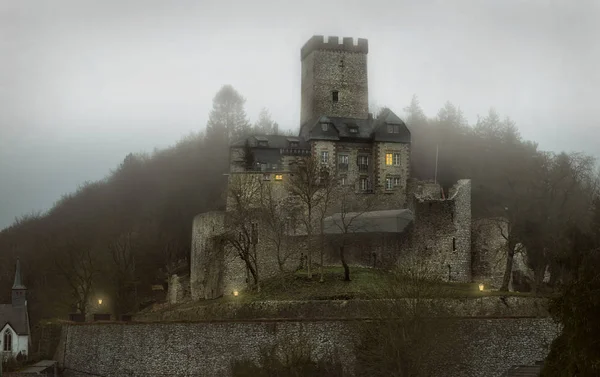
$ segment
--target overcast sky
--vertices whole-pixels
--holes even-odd
[[[502,116],[513,117],[525,138],[540,142],[541,149],[579,151],[599,155],[597,106],[600,83],[600,1],[375,1],[288,1],[81,0],[0,0],[0,229],[9,225],[17,215],[49,208],[62,194],[72,191],[84,181],[101,179],[130,152],[146,151],[171,145],[184,135],[205,127],[213,96],[223,84],[231,84],[247,98],[247,113],[254,121],[262,107],[267,107],[282,128],[298,128],[300,111],[300,47],[314,34],[369,38],[370,103],[389,106],[399,115],[415,93],[428,115],[434,116],[447,99],[462,108],[471,123],[494,106]]]

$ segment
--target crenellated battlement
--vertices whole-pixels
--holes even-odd
[[[368,54],[368,40],[363,38],[358,38],[356,42],[353,37],[345,37],[340,40],[340,38],[336,36],[330,36],[326,38],[322,35],[315,35],[307,41],[301,50],[301,60],[303,60],[312,52],[316,50],[328,50],[361,53]]]

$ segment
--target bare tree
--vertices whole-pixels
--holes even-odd
[[[335,201],[339,186],[339,182],[336,176],[328,169],[325,169],[320,172],[319,182],[320,190],[318,204],[316,208],[317,216],[319,223],[319,231],[320,241],[319,250],[320,262],[319,267],[320,283],[324,282],[324,257],[326,245],[325,236],[325,229],[324,221],[326,217],[330,213]]]
[[[111,269],[114,278],[113,282],[115,295],[114,300],[115,304],[114,308],[116,312],[117,317],[121,314],[129,309],[133,309],[137,310],[137,301],[135,272],[135,235],[131,230],[118,235],[115,239],[109,243],[108,248],[112,257],[113,265]],[[132,289],[134,294],[132,306],[131,295]]]
[[[260,206],[263,186],[261,177],[257,174],[235,174],[230,177],[228,195],[228,199],[230,211],[228,213],[228,230],[224,240],[244,263],[247,270],[253,279],[253,288],[260,290],[259,267],[257,250],[258,236],[258,222],[260,211]]]
[[[75,305],[77,311],[82,314],[87,314],[88,308],[93,291],[95,278],[100,271],[95,266],[95,260],[94,255],[90,246],[78,244],[70,240],[66,242],[62,252],[54,252],[55,257],[54,262],[58,272],[64,279],[70,289],[71,296]]]
[[[372,196],[357,196],[353,189],[354,185],[349,185],[345,186],[340,186],[335,192],[337,204],[339,212],[333,215],[329,218],[331,223],[327,224],[327,233],[336,233],[336,235],[332,235],[334,245],[339,249],[340,260],[344,269],[344,281],[350,281],[350,271],[349,266],[346,260],[346,249],[353,235],[358,232],[365,231],[364,226],[360,224],[360,218],[374,207],[375,202]]]
[[[261,224],[265,226],[264,232],[261,232],[275,251],[279,270],[283,273],[285,264],[289,257],[294,254],[295,248],[287,242],[290,235],[289,234],[293,225],[292,220],[298,216],[297,209],[290,200],[280,198],[276,193],[272,185],[266,184],[261,191],[261,199],[260,216]]]
[[[315,212],[323,200],[323,177],[329,175],[328,167],[322,164],[314,157],[300,158],[295,165],[287,183],[287,188],[291,197],[299,203],[302,209],[302,213],[301,220],[307,233],[307,276],[312,279],[312,239],[315,226],[316,216]]]

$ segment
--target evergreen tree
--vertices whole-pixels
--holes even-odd
[[[244,107],[245,103],[245,98],[230,85],[225,85],[217,93],[213,100],[213,108],[211,111],[207,125],[206,136],[212,142],[227,145],[249,133],[249,124]]]
[[[427,118],[423,110],[420,105],[417,95],[415,94],[412,98],[409,106],[404,108],[404,110],[406,113],[406,123],[410,126],[418,126],[427,124]]]
[[[278,133],[278,126],[273,120],[269,111],[265,108],[263,108],[260,113],[257,121],[254,127],[254,133],[259,134],[269,135]]]

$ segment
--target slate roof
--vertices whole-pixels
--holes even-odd
[[[342,215],[338,213],[324,219],[324,232],[327,234],[339,234],[343,233],[341,228],[345,225],[349,224],[348,233],[402,233],[414,219],[413,213],[407,209],[390,210],[374,211],[360,213],[346,213],[342,222]]]
[[[378,119],[362,119],[338,117],[332,117],[320,116],[308,121],[301,127],[300,136],[306,140],[337,140],[365,142],[372,141],[384,141],[404,143],[411,143],[411,134],[405,123],[389,109],[383,112]],[[399,133],[388,133],[387,125],[395,125],[399,127]],[[321,127],[321,123],[327,123],[331,125],[325,132]],[[359,132],[350,132],[355,128]]]
[[[297,142],[298,146],[292,148],[299,149],[309,149],[308,143],[304,140],[300,138],[286,135],[255,135],[238,141],[231,144],[231,146],[236,148],[240,147],[244,147],[246,140],[248,140],[252,148],[286,149],[290,147],[290,142]],[[268,141],[268,147],[259,146],[257,141]]]
[[[0,329],[4,327],[8,323],[14,330],[18,335],[29,335],[29,320],[27,312],[27,306],[14,306],[11,304],[0,304]]]
[[[506,373],[501,376],[503,377],[537,377],[541,374],[542,365],[534,365],[532,366],[514,366],[509,369]]]

